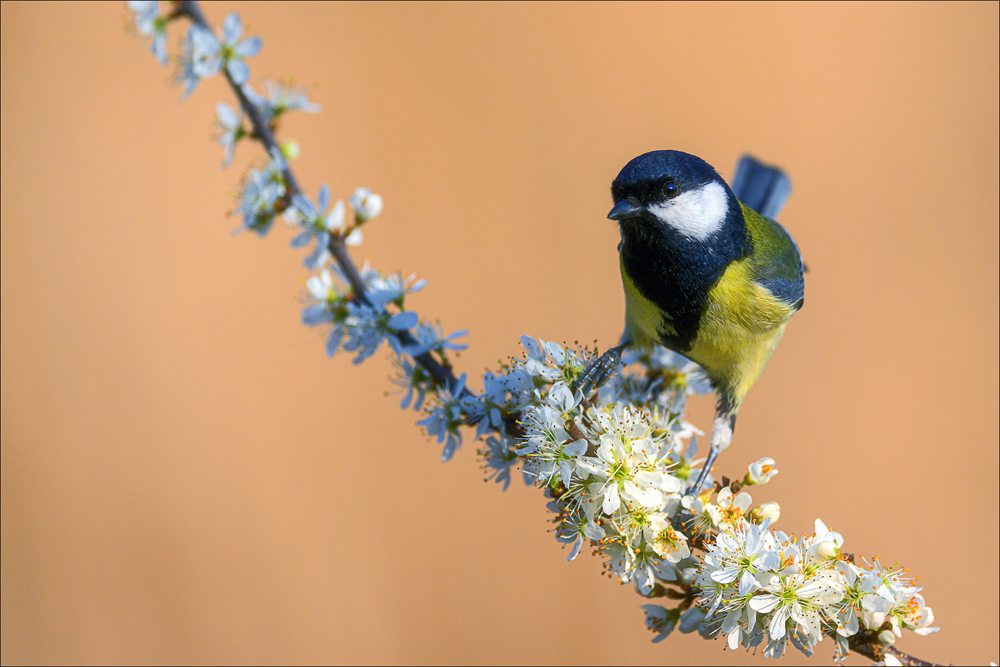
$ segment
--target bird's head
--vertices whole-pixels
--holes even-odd
[[[619,223],[623,237],[656,237],[688,246],[702,244],[732,246],[741,244],[746,235],[745,225],[739,203],[732,191],[711,165],[696,156],[674,150],[661,150],[643,154],[630,161],[612,182],[612,194],[614,205],[607,217]]]

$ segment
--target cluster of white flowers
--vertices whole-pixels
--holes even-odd
[[[658,604],[644,605],[647,625],[662,641],[678,624],[682,632],[697,632],[710,639],[724,634],[729,648],[764,646],[765,656],[780,657],[789,642],[809,655],[825,633],[837,637],[837,656],[848,655],[848,638],[862,630],[876,632],[883,645],[890,645],[904,628],[929,635],[933,616],[916,587],[900,572],[856,565],[840,550],[844,539],[817,520],[814,535],[796,539],[769,528],[781,515],[777,504],[769,501],[755,507],[747,488],[768,483],[777,473],[774,460],[766,456],[750,464],[744,478],[713,493],[714,483],[696,497],[685,494],[686,484],[698,474],[696,430],[680,418],[686,395],[709,390],[697,366],[661,348],[624,361],[635,364],[641,372],[616,374],[590,398],[570,389],[592,360],[591,355],[525,336],[521,338],[525,359],[515,361],[500,375],[486,374],[483,393],[468,412],[484,418],[492,410],[503,415],[520,415],[516,436],[492,420],[500,435],[491,437],[483,456],[497,481],[509,482],[513,458],[503,453],[511,449],[521,460],[524,477],[545,488],[558,519],[557,538],[572,544],[571,561],[588,540],[606,559],[605,569],[646,597],[673,597],[690,601],[671,610]]]
[[[572,559],[588,539],[596,542],[608,558],[606,565],[623,582],[635,581],[636,590],[645,595],[652,591],[656,580],[675,581],[675,566],[691,555],[685,536],[672,528],[671,521],[679,509],[684,480],[671,474],[678,457],[677,451],[685,448],[677,417],[668,413],[652,413],[619,401],[585,408],[558,400],[566,395],[565,385],[557,385],[545,405],[533,406],[524,414],[525,437],[517,451],[525,458],[524,469],[554,497],[560,513],[560,537],[574,540]]]
[[[295,230],[291,247],[314,246],[303,264],[316,273],[307,280],[308,296],[301,317],[305,325],[329,327],[325,348],[330,357],[340,349],[353,354],[355,364],[371,357],[385,342],[395,355],[402,407],[425,411],[418,423],[443,446],[442,460],[448,461],[462,444],[464,430],[474,428],[487,478],[508,487],[518,464],[525,482],[542,487],[557,518],[556,538],[570,547],[569,561],[588,543],[605,558],[605,570],[646,597],[674,599],[677,606],[643,605],[647,625],[661,641],[676,628],[711,638],[724,636],[729,648],[764,646],[765,655],[780,657],[789,642],[809,655],[825,633],[836,638],[838,659],[848,655],[848,638],[863,632],[889,647],[905,629],[932,634],[933,613],[904,571],[883,568],[877,560],[862,567],[841,551],[843,538],[816,520],[815,534],[797,539],[770,528],[780,517],[779,505],[769,501],[755,507],[745,488],[765,484],[778,472],[771,457],[752,462],[742,480],[717,488],[710,474],[697,497],[685,492],[705,461],[697,458],[697,429],[682,419],[688,396],[713,390],[698,365],[663,348],[627,353],[622,363],[630,372],[615,372],[602,387],[584,394],[576,386],[597,355],[523,335],[524,356],[483,375],[481,394],[467,387],[465,374],[455,379],[446,354],[466,347],[454,341],[466,331],[445,335],[440,325],[423,322],[405,306],[406,296],[422,289],[426,281],[375,271],[366,262],[360,270],[331,261],[331,248],[362,243],[361,226],[382,213],[382,197],[360,187],[347,199],[351,218],[343,201],[331,202],[330,188],[323,183],[314,201],[299,191],[287,164],[298,152],[294,141],[279,145],[271,137],[282,114],[295,110],[315,112],[320,109],[289,82],[265,82],[266,96],[250,87],[247,59],[261,51],[260,37],[242,38],[242,22],[235,13],[226,17],[220,37],[207,28],[195,3],[178,3],[171,14],[162,15],[158,1],[128,1],[136,31],[152,40],[152,52],[159,62],[167,64],[166,26],[183,15],[193,20],[180,48],[177,79],[188,96],[203,78],[224,72],[242,100],[238,111],[220,102],[215,126],[227,166],[240,139],[255,138],[268,146],[268,162],[250,169],[242,181],[238,207],[243,229],[264,237],[280,214]]]
[[[559,517],[558,539],[572,544],[570,561],[589,540],[607,558],[606,568],[623,582],[633,582],[639,594],[650,595],[658,583],[692,580],[698,564],[692,557],[688,536],[695,528],[692,503],[706,507],[707,527],[716,527],[728,519],[726,495],[720,494],[720,505],[709,503],[710,490],[698,498],[684,497],[685,486],[697,472],[695,429],[676,411],[689,393],[707,390],[695,366],[663,349],[625,360],[643,368],[641,373],[617,373],[591,397],[572,389],[594,358],[590,354],[523,335],[524,360],[514,360],[501,376],[490,374],[483,380],[487,390],[477,401],[484,420],[490,411],[520,416],[516,434],[498,429],[523,462],[523,475],[546,490]],[[743,492],[740,498],[742,511],[749,507],[749,496]]]
[[[864,567],[848,561],[844,567],[844,574],[847,580],[845,599],[853,612],[843,619],[844,627],[838,626],[838,636],[851,636],[857,632],[859,623],[864,629],[879,632],[878,638],[886,646],[892,646],[905,628],[922,636],[936,633],[939,628],[930,626],[934,619],[932,611],[920,593],[923,587],[917,587],[904,569],[885,568],[875,558],[871,564],[866,562]]]
[[[332,357],[339,349],[356,354],[354,362],[359,363],[372,356],[385,340],[397,356],[396,363],[407,379],[396,382],[407,391],[404,407],[408,405],[415,390],[420,396],[415,409],[421,406],[426,391],[433,387],[433,379],[420,368],[400,356],[404,354],[415,357],[432,350],[444,361],[445,349],[463,350],[465,346],[452,341],[466,332],[456,332],[443,337],[440,327],[419,321],[416,312],[405,310],[405,296],[423,288],[426,283],[411,276],[404,279],[398,274],[383,275],[372,269],[366,263],[359,272],[366,286],[364,300],[358,299],[347,278],[337,264],[325,266],[307,281],[309,305],[302,310],[302,323],[311,326],[333,324],[326,341],[326,354]],[[406,344],[401,339],[401,333],[414,329]]]
[[[844,538],[817,519],[814,533],[797,539],[780,531],[771,531],[769,518],[758,524],[742,519],[725,526],[707,546],[694,582],[699,594],[696,605],[683,614],[655,605],[646,605],[647,625],[663,638],[679,623],[682,632],[697,631],[707,638],[724,637],[729,648],[764,646],[765,657],[781,657],[789,642],[808,656],[825,634],[836,637],[838,660],[848,656],[848,639],[862,630],[877,632],[879,641],[891,646],[904,628],[925,636],[938,630],[930,625],[934,616],[912,581],[900,571],[887,571],[876,562],[872,567],[861,567],[841,551]]]

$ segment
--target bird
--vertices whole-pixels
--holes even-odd
[[[619,256],[625,299],[625,329],[618,346],[607,351],[582,374],[573,388],[599,387],[620,365],[622,352],[627,348],[650,349],[655,343],[681,354],[702,367],[718,397],[711,433],[709,454],[696,483],[685,492],[696,497],[718,455],[730,445],[739,408],[775,350],[792,315],[802,308],[804,301],[804,267],[798,247],[787,231],[774,220],[790,194],[790,180],[784,172],[746,155],[739,160],[731,188],[710,164],[693,155],[675,150],[661,150],[644,153],[628,162],[611,184],[613,207],[606,217],[618,223],[620,231]]]

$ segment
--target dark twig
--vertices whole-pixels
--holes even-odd
[[[881,629],[870,631],[862,631],[850,637],[848,641],[849,647],[852,651],[878,662],[884,661],[887,655],[893,656],[903,665],[917,667],[940,667],[939,663],[928,662],[901,652],[893,646],[884,646],[877,637]]]

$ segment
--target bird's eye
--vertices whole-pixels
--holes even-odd
[[[671,180],[666,180],[661,187],[661,190],[664,197],[668,198],[672,198],[676,196],[680,193],[680,188],[675,182]]]

